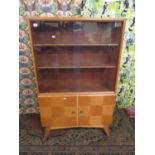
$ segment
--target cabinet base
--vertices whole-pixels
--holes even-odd
[[[45,127],[43,140],[44,143],[47,139],[49,135],[51,130],[52,130],[51,127]],[[104,126],[103,128],[103,132],[108,136],[110,135],[109,127],[108,126]]]

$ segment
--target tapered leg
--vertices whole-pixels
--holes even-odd
[[[110,135],[109,127],[108,126],[104,126],[103,129],[104,133],[108,136]]]
[[[50,128],[49,127],[45,127],[44,136],[43,140],[44,142],[47,138],[50,132]]]

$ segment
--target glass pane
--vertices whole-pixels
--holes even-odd
[[[116,22],[118,23],[113,22],[109,23],[110,22],[32,22],[31,26],[33,31],[33,40],[35,45],[36,43],[36,46],[40,44],[93,44],[91,45],[98,44],[118,44],[120,39],[122,24],[123,23]]]
[[[36,48],[36,55],[37,67],[41,69],[42,68],[106,68],[104,67],[111,68],[115,68],[117,64],[117,60],[118,48],[110,47],[79,47],[73,46],[75,47],[48,47]]]
[[[42,92],[81,92],[85,91],[89,92],[98,91],[113,91],[114,89],[114,82],[115,74],[116,70],[114,69],[69,69],[52,69],[54,70],[49,69],[45,69],[43,70],[39,70],[39,91]]]
[[[117,67],[120,44],[121,40],[122,24],[121,22],[40,22],[31,22],[32,34],[33,39],[35,56],[38,78],[39,92],[79,92],[110,91],[114,91],[115,85]]]

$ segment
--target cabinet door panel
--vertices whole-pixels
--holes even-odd
[[[77,109],[76,96],[53,96],[51,97],[39,97],[40,112],[41,116],[42,125],[47,127],[48,126],[52,128],[53,127],[61,127],[72,126],[76,126],[77,124]]]
[[[114,110],[115,102],[115,96],[113,95],[109,95],[111,96],[104,96],[104,100],[103,111],[103,121],[102,119],[103,124],[111,124],[112,122],[112,118]]]
[[[78,101],[79,99],[78,110],[78,125],[84,126],[91,125],[101,126],[109,124],[111,124],[112,120],[112,116],[114,108],[114,105],[115,95],[111,95],[93,96],[86,95],[88,96],[82,95],[80,95]]]
[[[104,105],[113,105],[115,101],[115,95],[105,95],[104,98]]]
[[[88,125],[97,125],[98,123],[101,124],[102,120],[102,113],[103,103],[104,99],[103,96],[98,96],[80,95],[78,101],[79,101],[78,108],[78,124],[83,126]],[[97,121],[96,122],[96,117],[99,120]]]

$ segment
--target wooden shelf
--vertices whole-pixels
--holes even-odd
[[[117,66],[117,58],[116,60],[117,55],[118,51],[117,53],[118,48],[105,48],[99,47],[101,48],[95,47],[90,47],[92,48],[84,47],[77,48],[75,47],[48,47],[50,48],[46,48],[38,50],[36,51],[42,51],[40,52],[36,52],[37,68],[40,69],[62,69],[69,68],[67,69],[86,68],[116,68]]]
[[[107,87],[96,86],[94,87],[83,87],[79,88],[75,86],[70,87],[69,88],[67,87],[61,87],[57,88],[57,86],[54,90],[47,87],[44,87],[39,90],[42,92],[47,93],[51,92],[52,93],[56,93],[65,92],[63,93],[68,92],[75,92],[73,93],[78,92],[78,93],[81,92],[79,93],[86,92],[90,92],[88,93],[95,92],[105,92],[103,93],[108,92],[113,92],[111,88]]]
[[[74,66],[76,67],[72,66],[57,66],[53,67],[47,66],[41,66],[37,68],[40,69],[99,69],[102,68],[100,69],[105,68],[110,68],[108,69],[112,68],[116,68],[116,66],[108,65],[110,66],[106,65],[108,66]]]
[[[39,89],[41,93],[48,92],[66,92],[70,91],[77,92],[86,91],[90,92],[97,91],[113,91],[114,85],[113,86],[113,81],[115,77],[115,74],[116,70],[114,69],[95,69],[97,68],[91,69],[86,68],[76,71],[71,69],[63,70],[65,69],[59,70],[48,70],[44,69],[42,70],[38,70],[39,80],[41,81],[39,87]]]
[[[77,46],[86,47],[84,46],[88,47],[92,47],[95,46],[93,47],[97,46],[101,46],[99,47],[106,46],[115,47],[119,46],[119,44],[111,43],[109,44],[34,44],[34,47],[57,47],[55,46],[64,47],[68,46],[66,47],[73,46]]]

